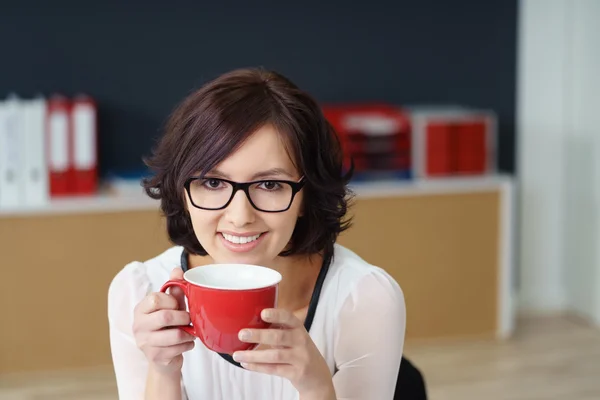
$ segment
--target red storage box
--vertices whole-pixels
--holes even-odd
[[[408,109],[411,119],[413,146],[413,173],[418,177],[468,176],[489,174],[496,171],[496,129],[497,123],[495,113],[487,110],[475,110],[457,107],[448,107],[426,108],[413,107]]]
[[[368,178],[381,176],[410,177],[412,168],[410,126],[409,117],[397,106],[376,103],[378,104],[349,104],[327,105],[322,108],[325,116],[335,129],[340,139],[344,153],[346,166],[350,166],[350,159],[354,160],[355,176]]]

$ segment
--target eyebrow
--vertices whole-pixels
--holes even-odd
[[[294,177],[288,171],[283,168],[272,168],[267,170],[258,172],[250,177],[250,181],[259,180],[272,177],[280,177],[282,176],[290,179]],[[213,176],[219,178],[228,179],[232,179],[228,175],[216,169],[207,174],[208,175]]]

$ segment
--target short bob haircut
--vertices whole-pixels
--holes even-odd
[[[166,218],[168,235],[173,243],[184,247],[190,254],[207,255],[194,233],[185,201],[184,181],[193,176],[204,176],[236,150],[254,132],[266,124],[272,124],[283,138],[288,154],[301,176],[305,177],[303,205],[303,216],[298,219],[288,247],[280,256],[322,253],[332,255],[334,244],[339,234],[351,226],[351,221],[346,215],[351,195],[347,185],[352,173],[352,168],[344,175],[342,148],[338,138],[316,101],[279,73],[255,68],[235,70],[220,76],[193,92],[177,106],[166,123],[164,135],[148,159],[143,160],[153,173],[141,183],[149,197],[161,200],[161,210]]]

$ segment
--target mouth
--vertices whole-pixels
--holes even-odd
[[[219,232],[218,235],[221,239],[224,246],[229,250],[235,252],[247,252],[253,250],[263,239],[266,235],[266,232],[262,232],[258,233],[255,232],[243,234],[235,234],[231,232]]]
[[[235,235],[222,232],[221,233],[222,237],[229,242],[235,244],[244,244],[252,242],[258,240],[262,234],[263,233],[260,233],[249,236],[248,235],[240,236]]]

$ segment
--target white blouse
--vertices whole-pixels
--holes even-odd
[[[312,324],[308,332],[329,366],[338,400],[346,399],[361,400],[393,400],[404,344],[406,313],[403,293],[397,282],[383,269],[369,264],[351,251],[336,243],[333,258],[323,284]],[[133,262],[125,266],[113,279],[108,292],[108,310],[111,350],[120,399],[128,400],[143,399],[148,364],[142,351],[137,348],[132,332],[133,308],[149,293],[158,291],[163,283],[167,281],[173,268],[179,267],[183,247],[172,247],[156,257],[145,262]],[[196,400],[222,399],[233,400],[298,399],[298,393],[288,380],[283,378],[246,370],[230,363],[219,355],[207,349],[198,338],[193,350],[185,353],[182,371],[182,387],[183,399]]]

